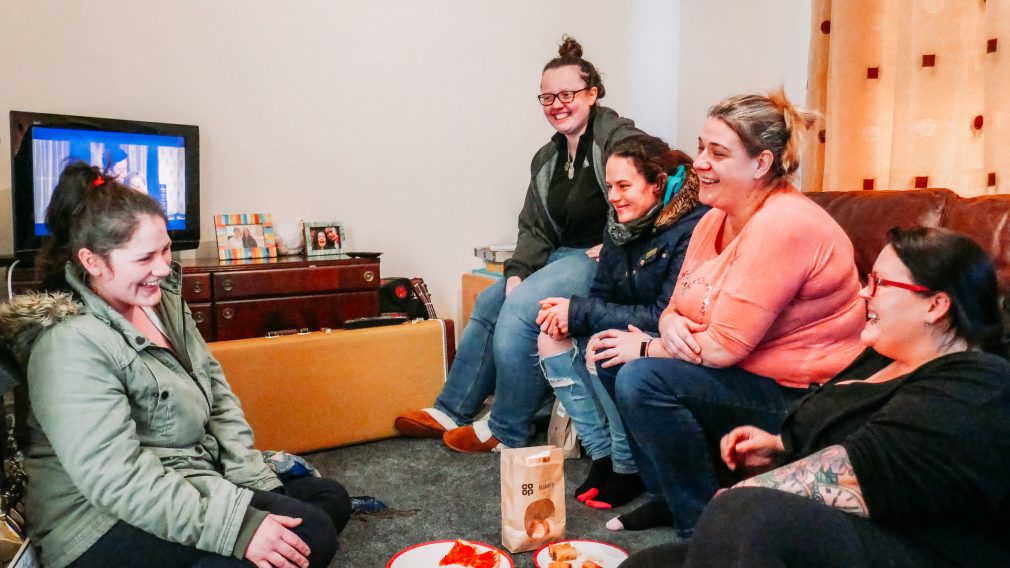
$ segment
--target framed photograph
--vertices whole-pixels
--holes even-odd
[[[258,258],[275,258],[277,254],[275,235],[271,215],[262,213],[254,214],[219,214],[214,216],[218,246],[219,260],[232,260]]]
[[[345,238],[343,226],[338,222],[330,221],[328,222],[303,222],[303,230],[306,246],[306,255],[310,257],[315,256],[335,254],[343,254]]]

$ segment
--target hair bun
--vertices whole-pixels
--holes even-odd
[[[560,58],[568,58],[581,59],[583,54],[583,49],[580,43],[572,37],[567,35],[563,35],[562,42],[558,50]]]
[[[786,128],[787,139],[781,155],[782,168],[788,176],[799,169],[801,148],[803,134],[814,126],[818,119],[818,115],[793,105],[785,93],[783,85],[779,88],[767,93],[767,97],[772,106],[781,112]]]

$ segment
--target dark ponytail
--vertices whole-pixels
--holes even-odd
[[[1002,342],[1003,332],[997,276],[993,261],[979,245],[963,234],[946,229],[918,226],[907,229],[893,228],[888,233],[889,243],[910,272],[915,283],[929,288],[928,294],[943,291],[950,297],[951,303],[948,317],[950,330],[973,347],[1006,357],[1006,349]]]
[[[607,156],[607,160],[615,156],[629,159],[648,184],[655,184],[666,181],[660,178],[664,175],[674,175],[682,164],[686,169],[685,177],[696,177],[693,167],[693,159],[683,152],[671,149],[662,139],[646,134],[639,134],[627,137],[616,143],[611,149]]]
[[[573,38],[565,34],[562,39],[562,43],[559,47],[559,56],[552,59],[545,65],[543,71],[568,66],[575,66],[579,68],[581,77],[585,81],[587,88],[597,87],[597,99],[602,99],[605,95],[605,90],[600,73],[593,64],[582,58],[583,47]]]
[[[103,175],[99,169],[79,160],[69,164],[61,174],[46,212],[45,222],[50,235],[39,254],[37,261],[37,273],[43,278],[62,271],[66,261],[77,261],[77,252],[84,247],[103,257],[129,240],[144,216],[165,217],[160,205],[150,196],[127,187]]]

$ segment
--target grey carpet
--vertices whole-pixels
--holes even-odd
[[[324,475],[338,480],[346,486],[351,495],[372,495],[395,509],[419,509],[414,515],[402,517],[380,518],[365,516],[352,518],[341,536],[341,548],[330,567],[382,568],[397,551],[420,542],[461,538],[490,544],[502,549],[501,542],[499,454],[468,455],[451,452],[438,440],[416,440],[396,438],[311,454],[306,456]],[[566,460],[565,470],[567,491],[567,537],[599,540],[611,543],[631,552],[656,544],[677,539],[673,529],[667,528],[636,532],[611,532],[604,525],[611,517],[634,509],[643,499],[612,511],[599,511],[588,508],[572,497],[572,493],[588,472],[589,458]],[[517,568],[533,568],[532,552],[510,554]]]

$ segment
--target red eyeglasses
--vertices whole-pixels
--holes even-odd
[[[870,297],[874,296],[878,287],[884,286],[895,287],[918,293],[931,292],[929,288],[920,285],[895,281],[884,279],[879,277],[876,272],[870,272],[867,276],[867,295]]]

